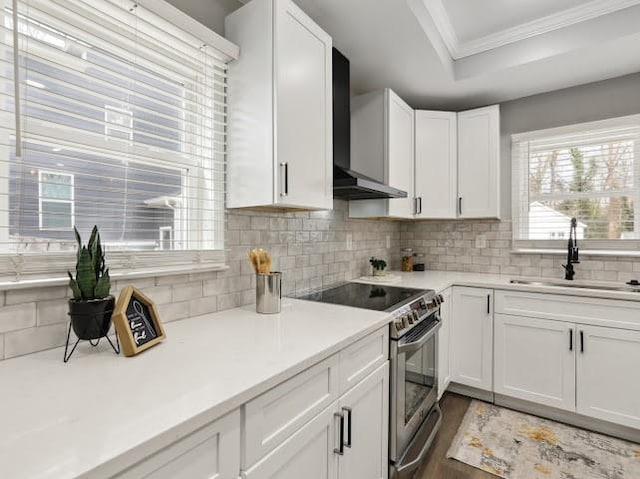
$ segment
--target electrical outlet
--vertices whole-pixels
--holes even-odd
[[[486,248],[486,235],[477,235],[475,241],[475,247],[481,249]]]
[[[347,251],[351,251],[353,248],[353,237],[351,233],[347,233],[346,236],[346,249]]]
[[[387,249],[391,248],[391,239],[390,235],[387,235],[386,238],[386,247]]]

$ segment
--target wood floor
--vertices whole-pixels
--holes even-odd
[[[470,398],[447,392],[443,396],[440,403],[443,414],[443,419],[441,428],[422,466],[417,472],[413,479],[496,479],[496,476],[467,465],[455,460],[446,458],[446,454],[470,403]]]

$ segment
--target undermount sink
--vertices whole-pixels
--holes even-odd
[[[575,282],[564,280],[550,280],[528,279],[511,279],[510,284],[516,284],[551,287],[562,287],[586,289],[610,291],[635,292],[640,292],[640,285],[610,284],[579,282]]]

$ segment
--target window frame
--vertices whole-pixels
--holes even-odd
[[[221,225],[222,230],[214,235],[215,249],[168,250],[164,251],[115,250],[108,253],[108,261],[114,277],[142,277],[193,271],[214,271],[227,269],[225,258],[224,232],[225,218],[224,203],[225,191],[220,191],[221,203],[215,205],[214,221]],[[76,257],[75,242],[44,243],[19,246],[15,252],[0,252],[0,284],[64,284],[68,281],[65,272],[73,267]],[[137,0],[135,5],[156,15],[160,26],[165,26],[167,31],[180,34],[184,32],[191,38],[185,41],[198,48],[207,48],[215,63],[226,65],[230,62],[239,58],[239,47],[187,15],[164,0]],[[16,137],[15,153],[18,158],[22,157],[23,122],[16,118],[15,130],[6,135]],[[55,130],[43,124],[36,126],[38,133],[64,142],[74,142],[76,138],[57,138]],[[146,153],[125,140],[124,145],[127,154],[131,154],[138,159],[147,157]],[[9,229],[4,227],[0,237],[3,242],[10,242]],[[22,95],[16,93],[14,101],[15,111],[19,112]],[[15,88],[17,93],[24,87],[24,80],[17,82],[18,76],[14,75]],[[156,160],[176,161],[176,155],[170,156],[162,154]],[[102,146],[89,141],[86,146],[100,150]],[[13,12],[13,22],[19,25],[16,16],[20,15],[20,10]],[[190,163],[187,168],[203,168],[203,165]],[[76,215],[75,207],[76,197],[74,192],[73,223]],[[185,184],[182,191],[184,195],[190,185]],[[5,174],[8,191],[8,170]],[[5,211],[9,212],[7,197]],[[40,121],[31,121],[30,127]],[[14,63],[18,53],[14,50]],[[39,185],[38,204],[41,197]],[[222,73],[223,83],[226,74]]]
[[[38,210],[39,230],[44,231],[72,231],[75,224],[75,175],[71,173],[45,169],[38,169]],[[70,204],[71,208],[71,225],[68,227],[47,227],[43,226],[43,218],[44,214],[43,207],[43,202],[53,203]],[[48,174],[68,177],[70,178],[71,198],[68,200],[57,199],[45,197],[43,195],[43,183],[42,176]]]
[[[640,114],[638,114],[541,130],[515,134],[511,135],[512,197],[512,249],[513,253],[534,254],[566,254],[566,239],[522,239],[519,235],[522,223],[528,223],[528,212],[530,202],[535,200],[566,199],[567,196],[575,197],[577,196],[565,193],[559,195],[529,196],[529,166],[523,168],[520,161],[529,161],[529,151],[522,155],[522,148],[528,147],[528,142],[558,136],[594,132],[601,130],[631,128],[640,129]],[[640,256],[640,140],[636,140],[634,147],[634,187],[630,190],[611,192],[578,193],[581,197],[588,198],[626,196],[630,197],[635,205],[634,210],[634,239],[589,239],[579,240],[581,251],[586,254],[602,256]]]

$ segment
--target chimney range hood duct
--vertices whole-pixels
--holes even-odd
[[[407,192],[389,186],[351,170],[350,161],[351,134],[350,129],[351,114],[350,107],[350,83],[349,60],[335,48],[333,48],[333,192],[334,198],[349,200],[380,199],[391,198],[407,198]]]

